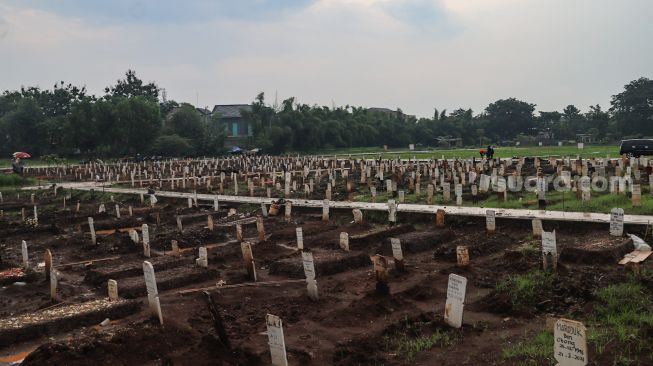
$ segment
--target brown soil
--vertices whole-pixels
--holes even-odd
[[[531,237],[530,221],[497,219],[497,233],[486,234],[483,220],[447,217],[447,228],[435,228],[433,217],[398,216],[400,225],[392,226],[370,220],[360,225],[352,224],[351,211],[335,209],[328,224],[320,220],[319,209],[294,209],[290,223],[281,216],[265,218],[266,241],[258,242],[255,222],[244,224],[244,239],[251,242],[259,285],[247,278],[239,243],[235,239],[234,221],[253,216],[248,214],[226,217],[227,204],[217,214],[207,205],[189,209],[185,200],[162,199],[155,210],[140,204],[138,197],[120,202],[122,206],[133,205],[134,217],[114,218],[112,205],[106,202],[108,214],[97,215],[100,198],[74,194],[71,203],[82,197],[80,213],[61,210],[61,197],[52,197],[51,193],[39,193],[37,198],[43,212],[38,227],[30,229],[20,222],[20,207],[30,213],[29,196],[5,195],[5,217],[0,220],[1,270],[21,266],[21,240],[28,241],[30,270],[25,277],[0,279],[0,319],[23,319],[18,330],[0,326],[0,358],[30,352],[23,365],[266,365],[271,362],[264,316],[269,313],[281,316],[290,365],[354,365],[373,364],[396,365],[509,365],[515,362],[501,358],[501,350],[544,329],[546,314],[584,318],[594,310],[593,290],[624,281],[630,273],[616,262],[633,247],[628,240],[608,236],[608,225],[544,223],[546,231],[556,230],[560,256],[558,272],[551,288],[539,292],[529,308],[514,307],[510,296],[494,291],[495,285],[509,277],[542,268],[539,242]],[[108,279],[116,279],[121,298],[134,298],[123,310],[80,313],[71,318],[53,317],[47,321],[31,323],[20,316],[40,319],[48,307],[55,309],[106,299]],[[447,288],[447,277],[451,272],[466,276],[468,281],[463,329],[451,329],[442,320]],[[133,244],[125,231],[99,236],[97,245],[92,245],[86,217],[94,216],[96,227],[111,230],[149,224],[152,258],[144,258],[141,244]],[[308,298],[305,281],[287,282],[305,276],[296,243],[295,227],[303,227],[305,248],[314,252],[319,298],[316,302]],[[150,318],[142,269],[144,259],[154,264],[164,321],[163,327]],[[45,248],[52,250],[54,264],[60,275],[59,296],[63,305],[51,300],[41,264]],[[232,347],[227,350],[219,340],[202,291],[181,294],[179,290],[209,288]],[[370,255],[382,254],[389,260],[388,295],[375,294],[376,282]],[[428,348],[409,359],[402,344],[438,333],[448,335],[449,343]],[[405,271],[395,271],[389,240],[392,236],[401,239]],[[471,261],[469,267],[456,266],[456,246],[468,246]],[[195,266],[199,246],[209,247],[209,268]],[[596,365],[612,365],[618,350],[607,346]],[[349,232],[351,252],[343,252],[339,246],[340,232]],[[179,257],[168,256],[171,240],[177,240],[182,251]],[[211,232],[205,227],[207,214],[212,214],[217,228]],[[184,232],[177,232],[176,215],[183,215]],[[650,259],[640,265],[642,270],[652,270]],[[653,291],[653,281],[642,278],[642,283]],[[112,319],[109,326],[97,326],[105,317]],[[326,178],[316,188],[323,193]],[[15,285],[17,278],[28,282],[24,285]]]

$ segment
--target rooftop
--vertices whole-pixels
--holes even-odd
[[[221,118],[241,118],[241,111],[243,110],[247,111],[251,111],[251,105],[247,104],[230,104],[228,105],[215,105],[212,111],[213,114],[218,113],[220,114]]]

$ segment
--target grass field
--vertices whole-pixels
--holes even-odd
[[[367,148],[358,148],[327,150],[317,151],[313,152],[314,155],[337,156],[345,156],[359,154],[365,154],[369,157],[377,157],[380,155],[386,158],[393,158],[398,157],[406,159],[415,157],[419,159],[438,158],[463,158],[480,157],[479,152],[480,148],[458,149],[422,149],[416,148],[416,152],[411,152],[406,149],[391,149],[385,153],[382,148],[374,147]],[[528,147],[495,147],[495,157],[504,158],[518,156],[538,156],[542,157],[553,156],[570,156],[574,157],[579,154],[582,157],[617,157],[619,152],[619,146],[587,146],[583,149],[579,149],[575,146],[564,146],[560,147],[556,146]]]
[[[31,178],[25,178],[15,174],[8,174],[6,175],[0,174],[0,192],[5,191],[15,190],[21,187],[29,185],[34,185],[37,181]]]

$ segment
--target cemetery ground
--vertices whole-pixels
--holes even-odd
[[[75,182],[77,190],[44,185],[39,189],[2,188],[0,199],[0,365],[21,361],[25,365],[264,365],[273,364],[313,365],[554,365],[555,325],[562,318],[582,322],[586,328],[587,352],[581,354],[590,365],[653,365],[653,261],[617,263],[636,248],[628,233],[652,242],[650,226],[628,224],[615,235],[613,224],[547,220],[538,225],[527,219],[451,215],[401,212],[383,211],[302,207],[301,200],[330,198],[327,202],[369,199],[374,186],[378,203],[397,199],[397,187],[407,202],[417,199],[410,172],[424,172],[419,202],[424,204],[435,168],[451,182],[458,181],[457,168],[465,168],[463,177],[495,171],[535,173],[537,163],[545,174],[556,174],[552,166],[574,172],[573,188],[582,189],[581,178],[593,164],[604,174],[629,177],[621,184],[641,183],[640,206],[632,206],[632,194],[617,184],[618,193],[592,193],[588,202],[567,191],[564,204],[604,213],[621,206],[626,213],[651,214],[648,161],[638,166],[634,160],[548,163],[543,161],[481,162],[482,167],[466,162],[430,162],[425,166],[386,160],[387,168],[360,161],[339,161],[350,168],[349,174],[342,174],[332,162],[261,157],[218,161],[182,161],[117,165],[93,165],[27,170],[27,178],[16,186],[36,181]],[[517,204],[518,208],[533,208],[534,193],[509,193],[499,201],[496,189],[477,193],[477,203],[471,202],[478,176],[460,190],[463,205]],[[294,204],[263,205],[193,198],[193,194],[236,195],[239,181],[241,198],[285,197]],[[386,179],[373,180],[367,168],[390,177],[397,185],[392,194],[385,193]],[[561,204],[560,192],[550,191],[546,194],[547,209]],[[442,181],[438,180],[431,204],[443,201]],[[263,163],[275,169],[273,174],[250,173]],[[134,195],[107,192],[115,185],[133,190]],[[188,193],[186,198],[165,197],[165,190]],[[550,247],[552,234],[554,253],[543,257],[543,250]],[[242,164],[239,172],[224,173],[236,163]],[[297,170],[281,174],[282,162]],[[99,178],[107,187],[87,182]],[[143,194],[151,187],[156,194]]]
[[[32,209],[30,194],[4,191],[3,217],[0,221],[3,277],[0,320],[0,363],[23,358],[25,365],[62,364],[74,365],[159,364],[270,364],[265,318],[267,312],[281,317],[289,363],[297,365],[437,364],[450,365],[544,365],[553,364],[551,319],[562,317],[582,321],[587,325],[590,365],[651,364],[653,265],[644,261],[635,272],[615,263],[633,248],[629,238],[609,236],[608,225],[545,222],[544,230],[556,230],[560,259],[556,272],[543,270],[538,238],[533,237],[530,221],[496,219],[496,232],[487,234],[483,218],[446,217],[445,227],[436,227],[433,215],[399,215],[397,225],[389,226],[384,213],[366,213],[362,224],[354,224],[350,210],[335,210],[325,223],[317,210],[294,208],[289,222],[281,215],[264,218],[265,238],[260,242],[254,218],[261,211],[258,206],[222,204],[218,212],[207,206],[187,208],[185,200],[160,199],[155,209],[141,204],[137,196],[104,194],[72,191],[66,209],[61,205],[65,193],[46,190],[34,193],[40,210],[38,227],[28,227],[21,221],[21,208]],[[443,321],[448,277],[452,272],[468,279],[463,327],[455,330]],[[389,258],[389,294],[379,293],[369,255],[381,254],[392,259],[390,236],[401,240],[405,269],[397,271]],[[303,245],[314,257],[320,299],[311,300],[308,296],[294,229],[303,227]],[[150,260],[156,271],[163,325],[148,310],[142,263]],[[247,277],[237,238],[235,222],[242,222],[244,240],[251,241],[258,282]],[[51,299],[50,282],[45,280],[43,252],[49,248],[58,279],[56,299]],[[149,225],[151,258],[144,257],[142,245],[134,243],[126,229],[140,230],[142,224]],[[185,289],[208,288],[222,321],[225,338],[218,334],[203,291],[179,293]],[[468,246],[470,263],[459,267],[455,248],[460,245]],[[117,280],[120,300],[108,301],[107,280]],[[200,245],[208,249],[208,268],[194,265]],[[21,240],[28,242],[28,268],[21,270]],[[98,245],[93,244],[86,219],[93,215]],[[340,232],[349,232],[349,252],[339,247]],[[627,227],[627,231],[645,237],[645,227]],[[170,240],[177,240],[180,253],[172,256]],[[115,203],[122,209],[121,219],[111,212]],[[207,214],[214,218],[214,231],[207,228]],[[176,217],[183,217],[182,233],[177,228]],[[97,214],[99,204],[105,204],[108,212]],[[237,208],[237,214],[228,216],[229,208]],[[133,217],[126,213],[131,204]],[[108,325],[98,325],[108,317]]]

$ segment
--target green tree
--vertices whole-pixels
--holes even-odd
[[[203,136],[206,131],[206,125],[203,121],[198,111],[191,104],[183,103],[180,107],[169,113],[166,123],[166,130],[170,133],[178,135],[188,139],[195,144],[202,140]]]
[[[162,155],[168,157],[177,157],[186,155],[191,153],[192,149],[190,140],[181,136],[174,134],[170,135],[163,135],[156,138],[152,144],[151,151],[155,154]]]
[[[44,127],[45,118],[44,113],[34,98],[22,98],[17,102],[16,109],[4,115],[0,123],[5,140],[3,144],[5,154],[17,151],[25,151],[37,155],[45,152],[48,146],[46,139],[45,126]]]
[[[491,135],[503,139],[507,139],[512,138],[520,133],[529,134],[533,134],[534,121],[534,117],[533,113],[536,105],[521,101],[515,98],[501,99],[491,104],[485,109],[485,116],[489,130],[486,131]]]
[[[653,136],[653,80],[643,77],[636,80],[632,81],[624,87],[624,91],[618,94],[612,96],[611,107],[610,111],[613,113],[618,129],[623,135],[636,136]]]
[[[128,70],[125,74],[125,78],[117,80],[116,85],[104,88],[108,96],[115,97],[126,97],[128,98],[140,96],[145,97],[150,100],[158,100],[159,90],[158,86],[151,82],[146,84],[136,76],[136,72],[132,70]]]

